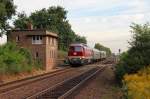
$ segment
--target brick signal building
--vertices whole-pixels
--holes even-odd
[[[56,33],[53,33],[46,30],[34,30],[31,29],[27,30],[12,30],[8,35],[8,41],[11,41],[16,42],[17,45],[21,47],[27,48],[31,53],[34,59],[38,59],[41,60],[43,67],[45,70],[49,70],[55,67],[56,65],[57,53],[58,43],[57,39],[58,37]]]

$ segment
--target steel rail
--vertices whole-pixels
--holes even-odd
[[[52,77],[59,74],[72,70],[74,68],[63,68],[65,69],[61,69],[47,73],[43,74],[30,77],[24,79],[18,80],[11,82],[10,82],[3,84],[0,85],[0,94],[10,90],[12,90],[25,85],[36,82],[37,81],[42,80],[47,78]]]

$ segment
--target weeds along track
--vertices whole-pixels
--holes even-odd
[[[73,92],[78,88],[82,87],[82,85],[86,82],[88,81],[86,80],[92,79],[95,75],[101,71],[103,71],[105,67],[94,67],[96,68],[92,68],[89,70],[85,71],[85,72],[75,76],[76,77],[74,77],[67,79],[66,80],[59,83],[54,86],[51,87],[45,90],[35,94],[31,96],[26,98],[27,99],[71,99],[66,97],[70,97]]]
[[[12,90],[19,87],[32,83],[33,83],[40,80],[45,79],[58,75],[69,71],[73,69],[71,68],[63,68],[65,69],[60,69],[55,71],[43,74],[35,76],[34,76],[27,78],[15,81],[6,83],[4,84],[0,84],[0,94],[10,90]]]

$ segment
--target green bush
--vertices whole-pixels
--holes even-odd
[[[137,72],[141,69],[145,67],[145,63],[144,59],[141,54],[142,53],[135,53],[137,52],[129,53],[131,52],[128,52],[121,54],[119,63],[116,65],[116,76],[118,81],[121,81],[122,80],[124,75],[127,74],[132,74]]]
[[[118,64],[116,66],[116,75],[117,79],[121,82],[122,79],[125,74],[130,74],[138,72],[138,71],[146,66],[149,66],[150,62],[150,25],[148,24],[141,25],[135,24],[134,23],[131,27],[132,29],[133,37],[131,42],[128,43],[131,45],[131,46],[127,52],[121,54],[120,56],[120,60]]]
[[[17,47],[16,44],[12,43],[8,42],[10,43],[8,43],[4,45],[0,46],[0,74],[15,74],[17,73],[26,71],[30,72],[33,68],[39,68],[37,65],[36,67],[37,63],[37,62],[32,59],[30,52],[26,49]]]

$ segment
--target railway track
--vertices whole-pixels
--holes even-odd
[[[14,89],[28,84],[33,83],[40,80],[52,77],[56,75],[58,75],[68,71],[72,70],[72,68],[63,68],[65,69],[61,69],[51,72],[39,75],[27,78],[15,81],[2,84],[0,84],[0,94]]]
[[[83,86],[80,85],[82,85],[86,82],[94,77],[98,73],[101,71],[103,71],[105,67],[96,67],[94,68],[93,68],[81,74],[77,75],[74,77],[68,79],[57,84],[56,85],[49,88],[45,90],[35,94],[29,97],[26,97],[26,99],[71,99],[67,97],[71,97],[71,95],[72,95],[74,91]]]
[[[24,80],[16,81],[12,83],[13,82],[9,83],[3,85],[5,86],[1,85],[0,90],[1,91],[0,94],[0,99],[25,99],[25,98],[35,94],[38,92],[40,92],[48,88],[56,85],[61,82],[66,80],[67,79],[74,77],[79,74],[81,74],[91,69],[91,68],[95,68],[97,66],[93,67],[92,65],[86,66],[85,66],[78,68],[68,68],[61,70],[59,71],[61,72],[56,71],[52,73],[51,73],[48,75],[35,78],[34,77],[27,80],[28,79]]]

